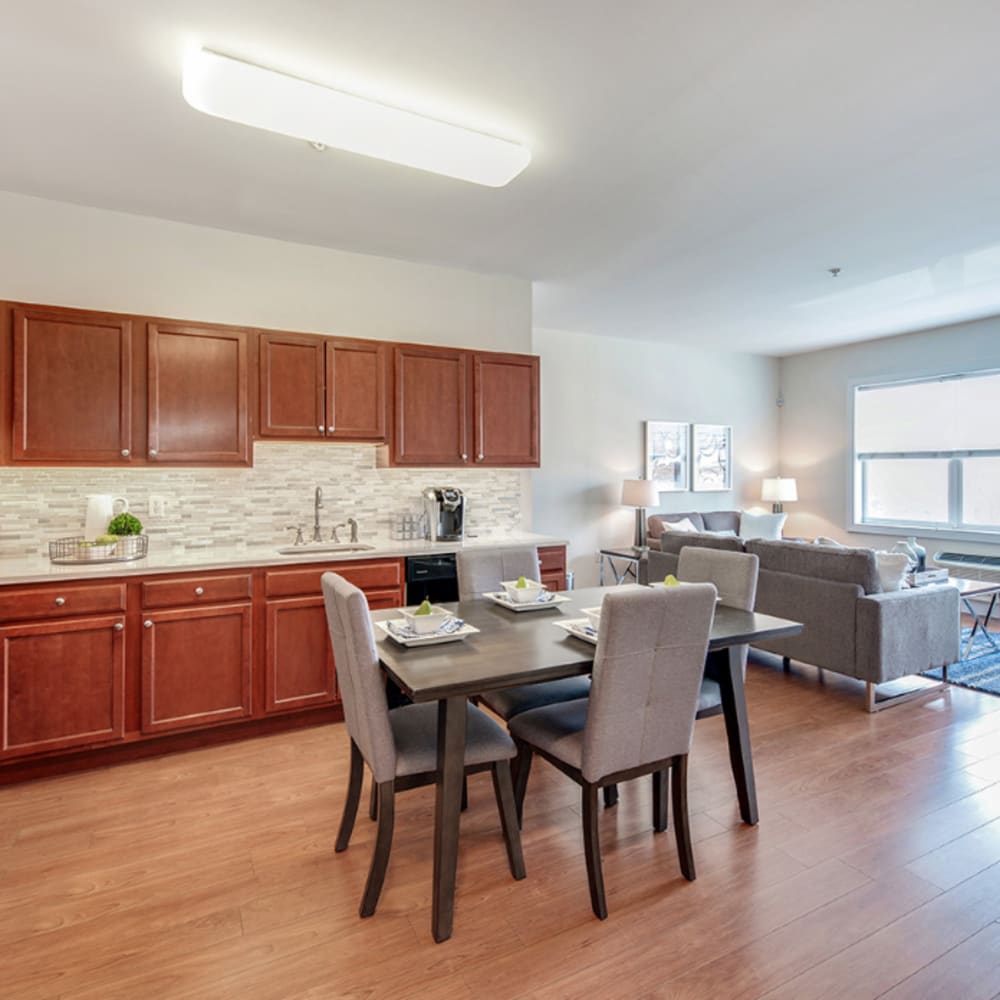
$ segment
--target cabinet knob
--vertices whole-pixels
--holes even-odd
[[[127,449],[122,449],[120,453],[122,457],[129,457],[130,453],[130,450],[126,448]]]
[[[149,456],[152,457],[156,457],[158,453],[157,449],[150,449],[149,452]]]
[[[480,452],[477,456],[477,461],[482,462],[484,459],[484,454]]]
[[[318,430],[321,434],[325,432],[325,426],[323,425],[318,425]]]
[[[204,588],[201,586],[196,586],[194,589],[194,594],[197,596],[202,596],[204,593]]]
[[[57,597],[54,602],[57,607],[61,607],[65,605],[66,601],[64,597]]]
[[[124,629],[124,624],[119,622],[114,624],[113,629],[117,632],[122,632]]]
[[[461,459],[463,462],[467,461],[468,457],[467,453],[462,453],[461,455]]]
[[[147,629],[151,629],[153,626],[153,621],[149,620],[145,620],[143,623],[143,627]]]

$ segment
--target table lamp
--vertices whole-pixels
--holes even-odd
[[[659,506],[659,494],[653,481],[641,479],[628,479],[623,482],[621,505],[636,507],[636,521],[635,546],[643,549],[647,547],[647,537],[646,508]]]
[[[772,478],[765,478],[762,483],[761,501],[772,501],[772,512],[777,513],[783,512],[783,502],[792,502],[797,501],[797,487],[795,478],[787,478],[776,477]]]

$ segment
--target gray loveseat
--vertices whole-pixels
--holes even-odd
[[[661,551],[649,550],[648,579],[654,582],[677,570],[677,553],[687,544],[755,553],[760,561],[756,611],[801,621],[806,626],[799,636],[759,644],[762,649],[868,682],[868,710],[876,709],[874,685],[953,663],[959,659],[959,595],[956,587],[936,586],[882,593],[873,550],[862,548],[836,548],[800,542],[751,540],[696,533],[666,533],[661,537]]]

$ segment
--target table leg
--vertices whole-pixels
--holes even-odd
[[[994,651],[1000,651],[1000,647],[988,630],[989,623],[996,607],[998,595],[996,591],[992,595],[985,615],[981,616],[976,612],[968,598],[964,597],[962,599],[967,612],[973,618],[973,625],[961,656],[962,660],[970,659],[970,653],[973,642],[978,631],[982,632],[987,641],[992,645]]]
[[[432,930],[435,941],[443,942],[452,935],[461,803],[465,753],[466,697],[442,698],[438,704],[438,725],[437,736],[438,772],[436,788]]]
[[[605,562],[606,556],[602,553],[600,554],[599,569],[599,586],[604,586],[605,582]]]
[[[731,765],[736,785],[741,817],[747,824],[756,825],[759,821],[749,728],[744,685],[740,647],[734,646],[727,649],[727,655],[718,657],[716,671],[721,693]]]

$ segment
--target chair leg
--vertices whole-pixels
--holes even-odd
[[[523,825],[523,806],[533,755],[530,747],[523,743],[516,741],[518,752],[514,762],[513,771],[513,780],[517,820],[519,828]]]
[[[375,847],[365,889],[360,908],[360,917],[367,917],[374,914],[385,878],[391,847],[394,822],[394,781],[378,783],[378,824]]]
[[[509,761],[505,759],[494,762],[492,769],[493,784],[511,875],[517,880],[524,879],[526,874],[518,823],[514,792]]]
[[[369,808],[369,817],[372,822],[378,819],[378,788],[373,776],[371,786],[371,790]]]
[[[653,809],[653,827],[655,832],[662,833],[667,829],[668,771],[664,770],[652,773]]]
[[[782,659],[782,665],[783,671],[787,673],[790,672],[791,661],[789,657],[785,656]]]
[[[690,881],[694,881],[696,877],[694,858],[690,835],[687,799],[687,767],[688,759],[686,754],[674,757],[671,769],[672,800],[676,841],[681,870],[684,877]]]
[[[463,774],[461,804],[461,811],[466,811],[468,808],[468,776]]]
[[[604,786],[603,795],[605,808],[610,808],[616,805],[619,799],[618,786],[615,784]]]
[[[588,783],[583,785],[582,793],[584,846],[592,908],[595,915],[602,920],[607,918],[607,908],[601,863],[598,820],[598,785]]]
[[[335,846],[335,852],[342,852],[347,849],[354,826],[361,794],[364,772],[364,762],[360,751],[352,738],[350,748],[351,752],[349,782],[340,826]]]

